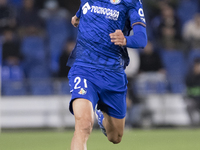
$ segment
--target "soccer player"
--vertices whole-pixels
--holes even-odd
[[[95,112],[98,119],[98,123],[102,131],[109,141],[115,144],[120,143],[123,133],[125,123],[126,107],[126,102],[127,80],[124,71],[129,62],[129,59],[126,47],[137,48],[142,48],[146,46],[147,40],[145,19],[141,0],[81,0],[81,4],[78,11],[71,21],[74,26],[78,28],[78,33],[76,46],[72,52],[68,62],[68,64],[71,68],[68,75],[72,95],[69,108],[71,112],[75,117],[75,130],[71,145],[71,150],[86,150],[87,148],[86,144],[93,127],[94,119],[93,117]],[[135,35],[128,36],[131,29],[133,29]]]

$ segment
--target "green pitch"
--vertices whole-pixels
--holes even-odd
[[[93,131],[88,142],[88,150],[200,150],[200,129],[168,129],[164,130],[127,130],[125,131],[123,139],[121,143],[117,145],[111,144],[113,143],[108,142],[104,135],[98,130]],[[57,132],[47,131],[42,132],[4,132],[0,134],[0,150],[70,150],[70,143],[73,133],[72,131]]]

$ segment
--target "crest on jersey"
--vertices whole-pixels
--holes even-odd
[[[79,92],[78,93],[78,94],[83,95],[85,95],[87,93],[86,89],[81,88]]]
[[[111,0],[109,1],[113,4],[118,4],[122,1],[120,0]]]

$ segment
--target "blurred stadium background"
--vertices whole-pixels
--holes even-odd
[[[20,150],[27,149],[56,149],[51,144],[52,140],[58,142],[61,150],[69,146],[70,141],[72,134],[70,130],[74,125],[74,121],[73,117],[68,110],[68,105],[70,98],[70,93],[67,76],[69,69],[66,65],[68,57],[74,46],[76,39],[77,29],[73,28],[70,22],[71,18],[77,11],[80,3],[78,0],[0,0],[0,58],[1,90],[0,105],[0,128],[2,132],[0,135],[0,149],[5,150],[17,149],[11,146],[12,141],[27,140],[27,146],[19,148]],[[126,70],[129,81],[127,99],[127,104],[126,133],[127,137],[118,149],[126,148],[132,149],[135,145],[128,146],[132,142],[136,144],[135,149],[150,150],[166,149],[177,150],[199,149],[200,147],[197,142],[200,138],[199,132],[200,122],[200,15],[200,0],[143,0],[144,10],[146,17],[148,37],[149,41],[147,46],[144,50],[128,49],[131,61],[129,66]],[[101,137],[100,132],[96,131],[91,135],[94,137],[88,145],[92,145],[99,136]],[[37,148],[29,141],[34,141],[35,145],[43,143],[45,145]],[[161,127],[167,127],[167,131],[159,130],[154,130]],[[24,133],[24,131],[37,129],[37,132],[32,132]],[[49,128],[53,132],[38,132]],[[107,149],[105,148],[97,148],[94,143],[92,149]],[[46,142],[39,142],[46,140],[41,138],[47,138]],[[55,132],[55,130],[64,132],[63,133]],[[99,143],[106,142],[101,139]],[[181,130],[178,128],[183,128],[188,130]],[[140,130],[131,131],[136,128]],[[65,147],[60,146],[65,143]],[[183,144],[188,142],[188,146]]]

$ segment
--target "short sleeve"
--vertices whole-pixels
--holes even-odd
[[[76,14],[76,15],[79,19],[81,16],[81,7],[79,7],[79,9]]]
[[[130,7],[128,8],[130,8],[128,13],[130,22],[130,26],[132,27],[137,24],[140,24],[144,26],[145,27],[146,27],[145,14],[144,16],[143,6],[141,0],[134,0],[134,1],[131,5],[130,3]]]

